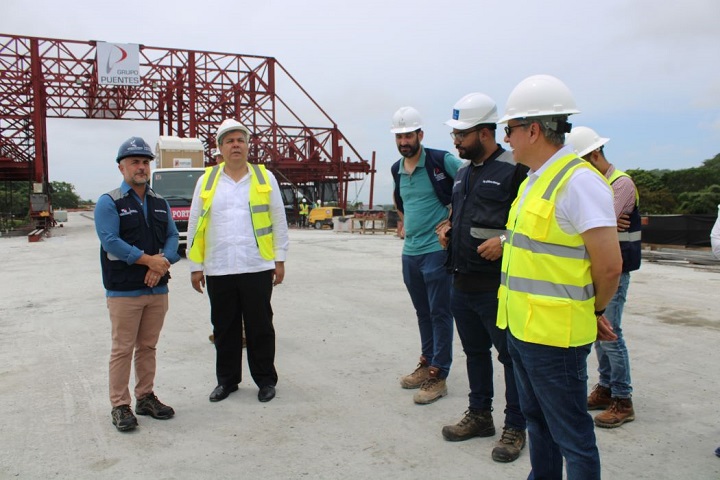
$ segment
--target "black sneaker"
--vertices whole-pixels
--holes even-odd
[[[137,400],[136,407],[136,413],[139,415],[149,415],[156,419],[168,419],[175,415],[174,409],[169,406],[165,405],[161,402],[158,399],[152,391],[151,393],[142,398]]]
[[[136,428],[138,424],[136,419],[129,405],[122,405],[113,408],[111,413],[112,423],[121,432],[132,430]]]

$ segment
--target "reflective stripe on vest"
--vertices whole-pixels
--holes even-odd
[[[630,242],[641,241],[641,231],[637,231],[635,232],[618,232],[618,237],[620,242]]]
[[[597,333],[596,319],[593,314],[595,295],[590,269],[591,263],[580,234],[566,234],[557,223],[555,211],[557,193],[577,168],[593,168],[573,153],[559,159],[527,190],[527,180],[521,186],[521,190],[510,211],[507,227],[510,232],[504,246],[497,325],[501,328],[509,327],[513,335],[522,341],[560,347],[585,345],[594,341]],[[607,182],[598,172],[593,169],[596,174]]]
[[[203,178],[204,183],[199,196],[200,201],[202,201],[202,206],[200,214],[193,238],[193,241],[187,253],[187,258],[196,263],[203,263],[205,256],[205,234],[209,220],[209,214],[212,203],[214,197],[215,189],[220,177],[220,170],[225,163],[221,163],[214,166],[206,168]]]
[[[274,260],[274,244],[272,232],[272,220],[270,214],[270,193],[272,189],[269,183],[264,166],[249,164],[253,170],[254,174],[252,178],[249,195],[250,209],[253,228],[260,255],[267,260]]]
[[[474,238],[481,239],[487,239],[499,236],[506,233],[506,229],[495,229],[487,228],[471,227],[470,231],[470,235]]]

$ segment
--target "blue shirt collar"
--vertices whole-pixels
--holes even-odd
[[[120,188],[123,194],[126,194],[131,191],[134,195],[138,198],[137,193],[136,195],[134,191],[132,188],[127,182],[123,180],[121,184]],[[146,183],[146,193],[147,195],[148,186]],[[138,199],[141,200],[141,201],[144,199]]]

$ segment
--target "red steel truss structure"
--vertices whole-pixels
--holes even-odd
[[[97,80],[96,41],[76,41],[0,34],[0,181],[28,180],[34,183],[31,214],[38,221],[52,221],[49,190],[46,119],[53,118],[143,120],[159,122],[159,134],[200,138],[204,143],[209,164],[214,146],[214,130],[224,118],[236,118],[251,129],[249,162],[265,164],[285,187],[306,191],[313,186],[331,185],[337,189],[337,201],[343,207],[347,205],[349,182],[363,180],[370,173],[370,202],[372,206],[375,154],[371,163],[363,158],[344,136],[330,117],[277,60],[272,57],[140,46],[140,86],[100,85]],[[294,99],[307,104],[321,126],[307,123],[277,94],[278,83],[293,89]]]

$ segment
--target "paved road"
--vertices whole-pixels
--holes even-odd
[[[248,374],[238,393],[215,405],[206,400],[214,385],[214,351],[206,336],[210,333],[207,298],[192,291],[185,261],[172,268],[170,309],[158,349],[157,395],[176,409],[177,417],[164,422],[141,417],[139,430],[120,435],[110,423],[106,371],[110,345],[109,324],[99,272],[98,243],[91,220],[72,212],[68,222],[42,243],[29,243],[23,238],[0,238],[0,406],[0,478],[36,479],[171,479],[178,478],[375,479],[470,478],[525,479],[529,470],[527,451],[513,465],[494,464],[489,455],[496,437],[455,443],[442,440],[441,425],[456,421],[467,407],[467,385],[463,354],[457,339],[448,397],[426,407],[412,404],[412,392],[400,389],[396,379],[415,368],[419,339],[408,296],[402,284],[399,258],[402,242],[391,235],[355,235],[316,230],[292,231],[286,282],[274,292],[280,381],[276,400],[261,405]],[[720,460],[711,453],[720,442],[720,385],[718,381],[720,318],[717,307],[720,274],[647,262],[633,277],[624,324],[631,355],[637,420],[616,430],[597,430],[606,479],[720,479]],[[501,424],[503,411],[501,376],[496,374],[496,424]],[[597,381],[593,357],[589,385]]]

